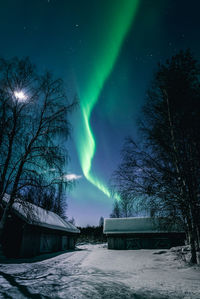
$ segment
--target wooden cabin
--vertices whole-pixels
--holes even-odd
[[[56,214],[50,211],[48,211],[33,204],[29,203],[25,203],[21,200],[16,200],[12,206],[12,210],[7,221],[3,236],[2,244],[4,254],[8,257],[30,257],[46,253],[61,251],[75,248],[75,244],[77,237],[80,232],[76,227]],[[5,196],[4,203],[8,200]]]
[[[108,249],[167,249],[175,246],[179,246],[184,245],[185,239],[185,234],[181,228],[176,225],[171,225],[173,226],[166,225],[166,222],[164,218],[139,217],[133,217],[129,218],[110,218],[104,220],[104,233],[107,237]]]

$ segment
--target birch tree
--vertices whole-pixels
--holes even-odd
[[[142,204],[155,209],[159,213],[167,217],[171,221],[175,220],[181,222],[188,236],[191,247],[191,263],[197,263],[196,250],[199,250],[200,208],[200,138],[200,70],[198,62],[194,59],[190,51],[181,51],[181,52],[174,56],[164,64],[158,66],[158,69],[154,76],[151,86],[147,93],[147,97],[146,102],[143,107],[143,112],[139,124],[139,129],[141,140],[140,145],[136,144],[131,138],[126,141],[122,154],[122,162],[114,174],[116,188],[120,192],[128,192],[133,197],[139,195],[141,199]]]
[[[2,149],[1,162],[0,201],[8,190],[11,196],[5,208],[0,224],[0,235],[1,235],[11,208],[19,192],[28,186],[41,187],[41,182],[44,182],[43,188],[53,185],[59,185],[63,178],[68,158],[68,153],[66,147],[66,141],[69,135],[70,127],[68,116],[73,110],[76,104],[75,101],[71,103],[68,102],[63,82],[61,79],[55,79],[52,74],[47,72],[42,75],[36,72],[35,68],[28,59],[19,60],[17,58],[10,61],[3,61],[1,65],[1,71],[0,90],[2,90],[2,105],[7,105],[4,112],[1,116],[1,123],[3,127],[8,124],[2,136],[1,151]]]

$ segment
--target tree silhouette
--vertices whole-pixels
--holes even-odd
[[[129,197],[136,198],[140,195],[141,205],[146,208],[153,209],[159,214],[165,216],[168,220],[169,224],[175,221],[182,224],[187,234],[191,247],[191,251],[192,255],[191,262],[196,263],[196,249],[199,250],[200,208],[200,158],[200,116],[200,70],[199,65],[189,50],[179,52],[164,64],[159,65],[151,86],[147,93],[147,98],[143,108],[143,114],[139,123],[140,135],[142,140],[140,145],[137,144],[130,138],[126,141],[122,153],[122,162],[114,175],[114,178],[117,191],[122,194],[128,193]]]
[[[64,179],[64,173],[68,158],[68,154],[66,148],[66,141],[70,131],[70,125],[68,121],[68,115],[74,109],[76,102],[70,103],[68,102],[62,79],[54,79],[53,75],[48,72],[41,74],[37,73],[36,69],[31,63],[28,58],[20,60],[16,58],[12,60],[1,60],[0,71],[0,92],[2,99],[1,103],[3,110],[0,123],[5,129],[2,134],[0,147],[1,151],[0,160],[1,167],[0,180],[0,202],[5,193],[9,191],[10,198],[6,205],[0,224],[0,234],[1,234],[13,203],[21,191],[31,186],[34,187],[46,188],[52,185],[58,186],[58,195],[61,184],[69,184]],[[43,181],[43,186],[40,185]]]

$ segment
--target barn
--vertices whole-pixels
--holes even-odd
[[[128,218],[110,218],[104,220],[104,233],[107,237],[108,249],[166,249],[171,247],[176,246],[184,245],[185,238],[185,234],[181,228],[176,225],[169,226],[168,224],[166,227],[166,222],[164,218],[138,217],[132,217]]]
[[[3,253],[8,257],[30,257],[46,253],[55,252],[65,250],[74,249],[77,237],[80,232],[76,227],[67,221],[65,221],[55,213],[46,210],[30,203],[25,203],[20,200],[16,200],[13,205],[11,213],[7,221],[2,240]],[[8,196],[4,198],[4,203],[8,200]]]

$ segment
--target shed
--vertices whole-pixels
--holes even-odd
[[[12,207],[11,213],[7,221],[2,241],[4,254],[9,257],[30,257],[45,253],[60,251],[75,248],[75,244],[77,237],[80,232],[76,227],[67,221],[64,220],[54,212],[48,211],[31,203],[25,202],[17,198]],[[9,195],[6,195],[3,200],[5,204],[9,199]]]
[[[106,234],[108,243],[108,249],[163,249],[170,248],[176,246],[184,245],[185,234],[181,227],[177,225],[166,225],[166,222],[164,218],[138,217],[132,217],[128,218],[110,218],[104,220],[104,234]]]

